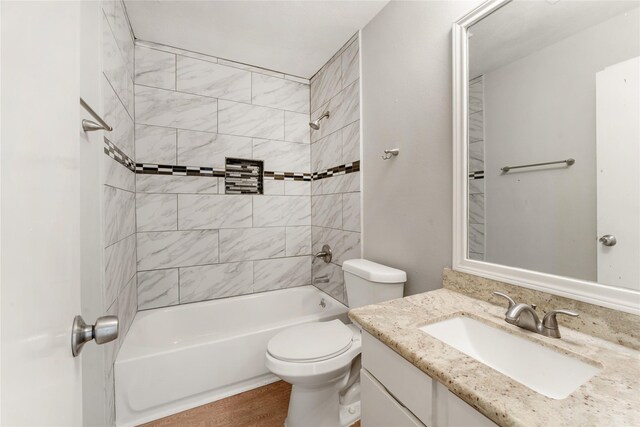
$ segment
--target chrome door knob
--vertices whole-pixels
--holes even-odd
[[[79,315],[74,318],[72,329],[72,353],[75,358],[79,355],[84,344],[94,339],[97,345],[103,344],[115,340],[118,336],[118,330],[119,322],[117,316],[103,316],[96,319],[95,325],[89,325],[83,320],[82,316]]]
[[[617,242],[617,240],[615,236],[608,234],[607,234],[600,237],[599,242],[600,242],[605,246],[615,246]]]

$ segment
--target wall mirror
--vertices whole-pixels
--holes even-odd
[[[454,255],[454,269],[557,294],[629,312],[640,314],[640,2],[631,1],[499,1],[486,2],[454,24]]]

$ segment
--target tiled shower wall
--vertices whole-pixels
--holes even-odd
[[[482,261],[485,257],[485,200],[484,157],[484,92],[483,75],[469,81],[469,187],[469,193],[468,238],[469,258]]]
[[[361,257],[360,151],[360,116],[359,93],[360,82],[359,61],[359,42],[357,34],[339,50],[334,56],[311,80],[311,103],[312,119],[317,119],[324,111],[329,111],[330,118],[322,120],[320,130],[311,130],[311,167],[314,177],[312,184],[311,213],[313,252],[319,252],[325,243],[333,249],[333,261],[328,264],[318,259],[313,260],[313,284],[342,302],[347,302],[341,265],[345,260]]]
[[[135,42],[135,147],[138,172],[136,176],[136,206],[138,309],[146,309],[311,284],[311,196],[309,115],[310,93],[308,80],[148,42]],[[226,157],[264,160],[264,195],[225,195],[224,172]]]
[[[115,420],[113,364],[118,351],[124,340],[137,310],[136,260],[135,211],[135,181],[134,164],[125,165],[124,157],[134,158],[134,118],[133,79],[134,66],[133,39],[123,3],[118,0],[102,2],[103,19],[102,26],[102,91],[104,118],[113,128],[113,132],[104,132],[105,153],[102,167],[103,185],[103,214],[104,274],[103,301],[105,313],[117,315],[120,321],[119,339],[105,345],[106,403],[106,425],[113,425]]]

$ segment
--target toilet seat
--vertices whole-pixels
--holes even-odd
[[[267,348],[268,354],[279,361],[298,363],[312,363],[331,359],[344,353],[353,345],[353,331],[338,319],[327,322],[317,322],[299,325],[289,328],[273,337],[269,342]]]

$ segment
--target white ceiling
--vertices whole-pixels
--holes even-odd
[[[389,1],[382,1],[156,1],[124,0],[135,36],[139,39],[159,43],[261,67],[301,77],[308,78],[315,74],[348,39],[371,20]]]
[[[584,1],[548,0],[546,1],[513,1],[472,26],[470,30],[472,35],[469,40],[469,77],[474,77],[515,61],[543,48],[551,45],[582,30],[640,6],[639,1],[622,1],[604,0]]]

